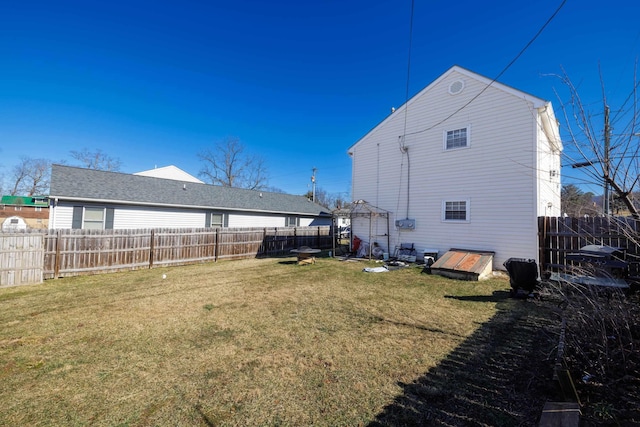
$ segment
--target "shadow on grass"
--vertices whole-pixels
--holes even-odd
[[[508,299],[508,292],[497,292],[490,296],[447,297],[466,301],[493,302],[497,303],[497,314],[482,326],[435,367],[409,384],[399,383],[404,391],[370,423],[368,427],[402,426],[536,426],[546,400],[554,397],[555,389],[552,379],[554,352],[557,339],[558,319],[550,310],[531,301]]]

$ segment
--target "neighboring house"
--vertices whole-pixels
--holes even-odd
[[[171,227],[179,228],[222,227],[274,227],[330,225],[332,216],[328,210],[302,196],[258,191],[204,184],[187,180],[178,180],[131,174],[101,171],[53,164],[51,173],[50,196],[51,202],[49,228],[122,229]]]
[[[134,173],[134,175],[147,176],[159,178],[171,179],[181,181],[192,182],[204,184],[204,182],[182,170],[173,165],[170,165],[165,167],[155,168],[150,170]]]
[[[3,231],[31,228],[34,229],[43,229],[48,227],[49,209],[48,201],[46,196],[3,196],[0,200],[0,223]]]
[[[418,252],[435,249],[440,255],[452,248],[495,252],[493,267],[500,270],[504,261],[512,257],[538,259],[538,216],[560,216],[560,158],[562,147],[557,123],[551,103],[455,65],[386,118],[352,146],[348,152],[352,159],[353,199],[365,201],[391,213],[390,229],[391,255],[400,243],[413,243]],[[352,232],[366,241],[371,234],[371,240],[379,239],[381,246],[385,241],[386,225],[353,219]]]

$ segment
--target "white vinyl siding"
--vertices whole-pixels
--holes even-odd
[[[391,212],[390,224],[397,219],[411,218],[416,220],[416,229],[411,231],[390,229],[392,245],[401,242],[413,242],[418,250],[434,248],[443,253],[453,247],[495,251],[494,268],[503,268],[502,263],[510,257],[537,258],[537,224],[539,192],[538,181],[537,111],[531,102],[497,87],[490,87],[474,78],[465,78],[465,89],[454,97],[448,94],[450,82],[461,79],[461,75],[454,71],[409,101],[405,142],[407,153],[399,151],[398,136],[403,134],[405,116],[403,108],[397,110],[351,148],[353,167],[352,178],[353,200],[365,200],[371,204]],[[473,199],[473,209],[468,214],[468,221],[443,221],[443,201],[469,200],[470,195]],[[473,143],[465,149],[443,150],[443,135],[452,130],[469,128],[472,123]],[[369,234],[368,225],[354,226],[352,232],[365,240]],[[550,188],[543,203],[559,203],[559,197]],[[460,112],[441,122],[483,90],[482,94]],[[383,234],[386,227],[383,223],[372,234]],[[559,156],[554,155],[553,160],[559,162]]]
[[[180,228],[201,228],[205,226],[207,212],[203,210],[173,209],[165,208],[166,209],[125,206],[114,206],[114,229],[157,228],[173,227]],[[228,226],[237,228],[246,227],[285,227],[287,215],[281,214],[237,213],[232,212],[223,214],[228,216]],[[73,218],[73,205],[62,202],[50,210],[49,228],[72,228]],[[299,226],[331,225],[331,218],[297,217]]]

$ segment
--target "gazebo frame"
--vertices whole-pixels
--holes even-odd
[[[336,243],[336,218],[343,217],[349,217],[351,226],[349,249],[352,249],[353,239],[353,218],[368,218],[369,222],[368,238],[369,244],[368,256],[370,261],[372,258],[372,237],[386,237],[388,250],[390,251],[390,225],[389,220],[390,216],[390,212],[374,206],[363,200],[358,200],[352,202],[347,208],[333,210],[333,252],[335,255]],[[373,234],[373,221],[380,218],[386,219],[386,231],[384,235]]]

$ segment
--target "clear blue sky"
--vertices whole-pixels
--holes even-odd
[[[346,150],[405,100],[411,0],[233,1],[9,1],[0,2],[0,171],[6,178],[22,155],[72,163],[70,150],[99,149],[122,161],[122,172],[134,172],[173,164],[196,176],[202,165],[195,154],[228,136],[238,136],[250,152],[265,157],[271,178],[269,185],[299,195],[309,190],[312,168],[317,167],[317,185],[328,192],[346,195],[350,191],[351,163]],[[633,67],[640,53],[640,0],[568,0],[552,23],[512,67],[501,77],[499,81],[553,102],[559,117],[559,106],[553,89],[562,90],[559,80],[548,76],[564,68],[579,87],[585,104],[599,106],[601,96],[598,68],[600,64],[607,86],[607,94],[612,108],[626,98],[633,84]],[[560,5],[562,0],[516,1],[415,1],[409,92],[413,96],[455,63],[493,79],[519,52]],[[573,172],[565,167],[565,185]]]

